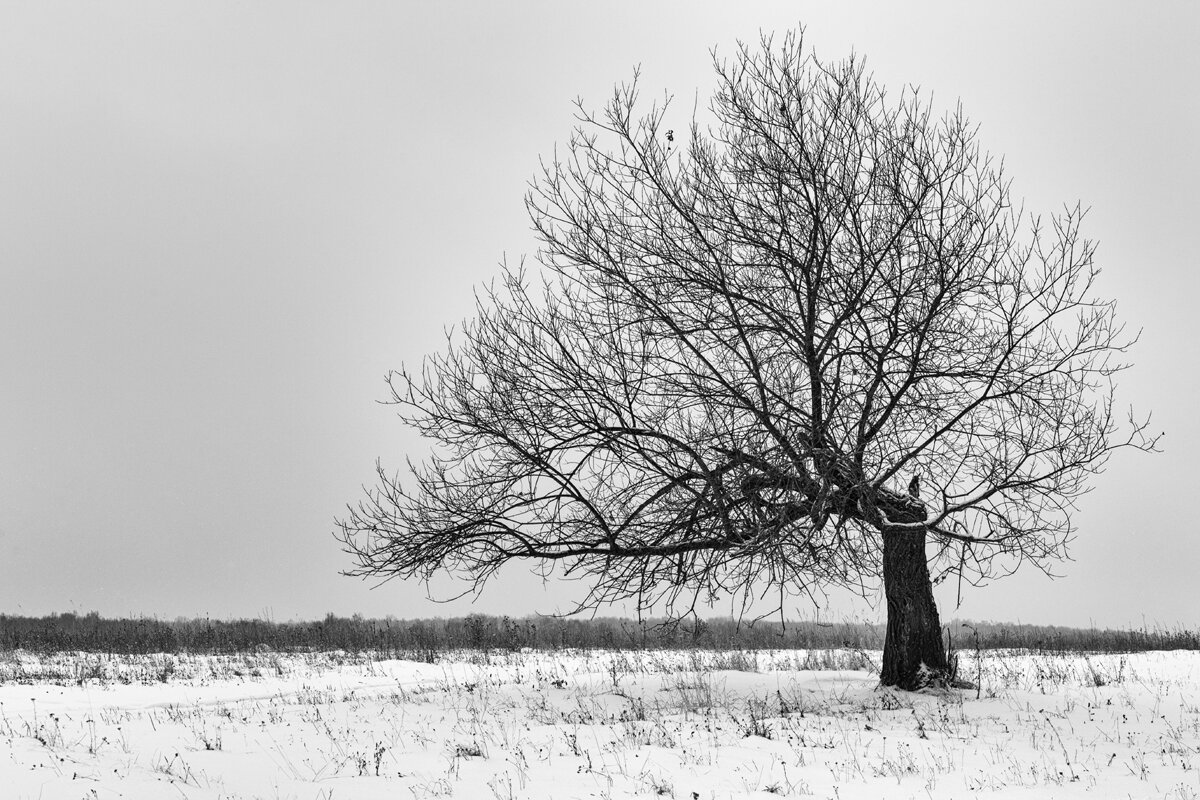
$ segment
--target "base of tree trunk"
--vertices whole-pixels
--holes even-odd
[[[925,550],[925,531],[897,530],[884,533],[883,573],[887,608],[887,624],[880,684],[910,691],[917,691],[928,688],[950,688],[953,680],[942,639],[941,625],[933,594]]]

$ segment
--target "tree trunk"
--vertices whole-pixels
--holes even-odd
[[[899,530],[884,533],[883,569],[885,594],[887,603],[887,624],[880,684],[911,691],[929,687],[947,687],[950,679],[946,655],[942,640],[940,621],[933,595],[925,550],[925,531]]]

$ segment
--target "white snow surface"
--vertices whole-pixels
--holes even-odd
[[[376,798],[727,798],[1200,798],[1200,652],[1084,656],[1005,652],[961,655],[960,674],[981,688],[918,695],[878,688],[878,654],[846,651],[702,652],[572,652],[446,653],[434,664],[337,654],[288,655],[266,652],[234,657],[0,654],[0,798],[19,800],[188,799],[372,800]]]

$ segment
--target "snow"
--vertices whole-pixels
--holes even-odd
[[[912,694],[877,688],[878,652],[646,652],[449,653],[436,665],[338,654],[215,656],[0,655],[0,797],[32,800],[130,798],[373,800],[377,798],[776,798],[1200,798],[1200,653],[1178,652],[1085,656],[1008,652],[960,655],[960,676],[980,683],[980,688]]]

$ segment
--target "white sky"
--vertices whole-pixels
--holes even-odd
[[[521,197],[538,161],[569,134],[575,96],[598,107],[639,62],[648,95],[669,88],[685,108],[711,84],[708,50],[803,22],[819,55],[835,59],[855,48],[884,85],[920,84],[943,107],[960,99],[1032,210],[1052,211],[1077,200],[1092,207],[1086,233],[1100,241],[1103,294],[1117,297],[1130,329],[1145,328],[1121,396],[1167,432],[1165,454],[1117,456],[1078,514],[1079,536],[1059,582],[1032,573],[963,594],[962,617],[1039,623],[1200,625],[1195,497],[1200,282],[1194,252],[1200,178],[1199,7],[1191,3],[745,3],[289,3],[6,3],[0,30],[0,614],[95,610],[108,614],[316,617],[328,612],[409,617],[466,613],[467,604],[430,604],[422,587],[392,582],[380,588],[336,574],[349,565],[330,534],[333,520],[372,478],[376,456],[395,467],[423,448],[382,405],[384,373],[441,346],[443,329],[470,313],[473,288],[495,276],[498,259],[533,251]],[[516,614],[565,608],[563,597],[516,570],[484,593],[478,611]],[[953,589],[940,595],[943,618],[954,616]],[[825,615],[859,612],[840,604]]]

